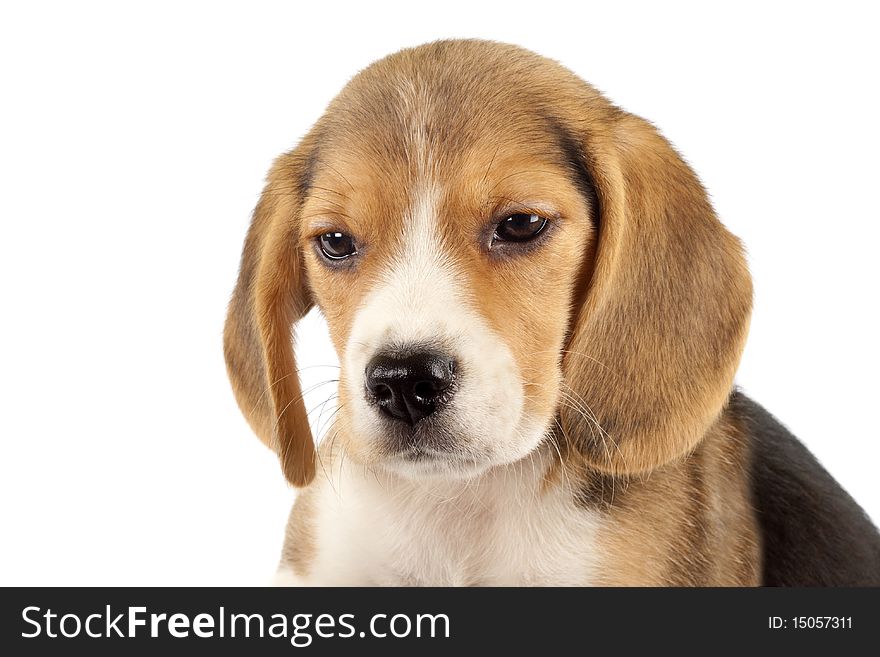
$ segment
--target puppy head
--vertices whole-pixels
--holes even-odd
[[[412,476],[471,476],[529,454],[554,427],[595,466],[614,473],[648,470],[688,452],[717,415],[728,393],[744,339],[749,311],[750,287],[737,242],[719,225],[694,174],[649,125],[614,108],[595,91],[559,65],[517,48],[478,41],[451,41],[403,51],[374,64],[351,81],[296,150],[277,160],[254,216],[225,332],[226,359],[239,403],[258,435],[279,451],[286,477],[299,486],[314,477],[314,452],[292,354],[291,325],[315,303],[326,317],[341,362],[339,432],[352,459]]]

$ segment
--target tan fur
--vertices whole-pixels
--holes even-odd
[[[289,514],[282,551],[281,562],[287,564],[297,573],[307,572],[318,548],[313,519],[316,512],[315,505],[315,488],[306,488],[298,497]]]
[[[599,542],[614,557],[608,560],[599,584],[613,586],[685,586],[702,585],[725,586],[754,586],[760,583],[760,555],[758,530],[751,504],[746,467],[749,458],[746,438],[731,420],[723,415],[705,435],[701,443],[689,457],[658,468],[647,474],[613,477],[593,470],[586,464],[577,465],[578,456],[571,456],[566,463],[570,478],[578,471],[581,483],[581,505],[602,508],[611,521],[604,525]]]
[[[314,449],[294,360],[291,333],[292,324],[306,314],[311,304],[299,253],[290,239],[298,224],[289,222],[299,214],[301,200],[290,186],[302,176],[308,165],[307,153],[311,140],[306,138],[298,151],[279,158],[269,175],[269,180],[258,205],[246,240],[238,282],[230,306],[224,333],[224,350],[228,371],[238,403],[251,426],[262,441],[278,452],[286,479],[295,485],[306,485],[315,477]]]
[[[545,490],[575,478],[574,504],[599,510],[607,521],[599,534],[606,584],[754,584],[758,573],[757,538],[747,495],[745,446],[722,414],[747,334],[752,289],[739,242],[717,221],[698,178],[650,124],[619,109],[560,65],[512,46],[475,41],[448,41],[403,51],[370,66],[349,83],[297,149],[276,161],[253,218],[225,331],[225,357],[238,402],[257,435],[279,453],[285,477],[295,486],[307,486],[315,477],[315,456],[292,351],[291,327],[315,302],[325,315],[337,352],[343,352],[361,301],[375,288],[389,262],[399,255],[414,186],[437,183],[436,228],[467,305],[505,340],[525,380],[525,413],[554,419],[551,443],[561,459],[545,473]],[[524,210],[542,213],[552,221],[546,242],[532,252],[504,258],[481,247],[480,236],[509,213]],[[356,268],[331,270],[320,261],[313,239],[330,229],[355,234],[364,251]],[[302,546],[288,536],[284,558],[298,573],[306,573],[316,542],[307,517],[317,511],[307,491],[292,514],[291,526]],[[362,441],[350,415],[350,391],[340,385],[340,411],[334,430],[347,454],[368,467],[382,456]],[[601,487],[616,488],[609,499]]]

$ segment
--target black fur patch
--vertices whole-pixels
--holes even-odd
[[[763,547],[763,584],[768,586],[880,586],[880,534],[866,514],[819,463],[809,451],[768,412],[737,390],[730,398],[729,410],[740,422],[750,441],[752,453],[750,471],[754,504],[759,522]]]

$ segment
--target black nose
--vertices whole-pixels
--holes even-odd
[[[384,414],[412,425],[429,415],[451,398],[456,369],[455,361],[439,354],[427,352],[420,352],[403,355],[379,354],[370,361],[365,371],[365,381],[368,394]]]

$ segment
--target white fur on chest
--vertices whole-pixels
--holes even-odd
[[[282,565],[278,583],[309,585],[405,585],[448,586],[591,585],[601,564],[595,539],[601,515],[577,507],[563,485],[544,486],[537,458],[501,468],[471,482],[417,482],[366,471],[360,466],[346,464],[330,486],[327,480],[319,482],[313,522],[316,553],[308,576],[291,578]]]

